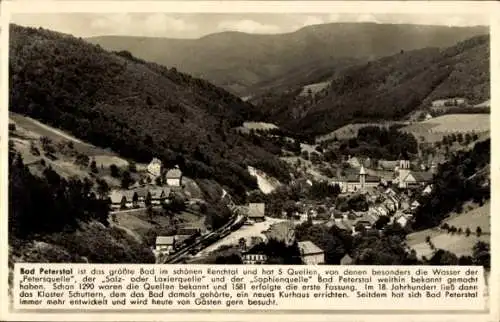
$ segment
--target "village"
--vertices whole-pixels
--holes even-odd
[[[296,240],[293,228],[305,222],[309,222],[330,227],[334,225],[354,236],[362,231],[377,228],[377,223],[382,222],[380,229],[386,224],[396,222],[403,228],[412,220],[414,211],[419,207],[418,197],[432,192],[432,173],[436,165],[428,169],[417,163],[404,158],[390,162],[383,162],[376,168],[370,167],[369,160],[352,157],[348,160],[350,167],[346,174],[328,179],[329,185],[338,187],[341,196],[348,198],[360,195],[366,202],[365,209],[349,209],[342,211],[333,207],[328,207],[320,202],[297,202],[297,210],[290,214],[284,211],[278,216],[266,212],[266,203],[250,203],[246,205],[235,205],[226,195],[221,198],[228,198],[228,205],[234,213],[243,214],[244,224],[236,231],[210,245],[205,249],[185,257],[202,261],[203,256],[220,249],[234,247],[238,249],[243,264],[259,264],[268,263],[262,244],[271,239],[281,240],[287,245],[292,245]],[[174,254],[181,246],[187,248],[186,241],[193,236],[184,233],[173,236],[157,236],[155,250],[157,254],[167,255]],[[300,252],[301,262],[307,264],[325,264],[324,251],[310,240],[297,242]],[[167,196],[156,191],[165,191],[174,187],[179,187],[180,181],[171,181],[165,188],[155,187],[156,196]],[[382,177],[368,174],[384,168],[386,175]],[[131,196],[140,188],[144,197],[144,187],[130,189],[126,195]],[[351,259],[347,253],[340,264],[349,264]],[[118,196],[113,203],[117,206],[123,203]],[[133,201],[126,204],[133,206]],[[305,183],[312,184],[309,179]],[[159,203],[163,200],[154,199]],[[393,171],[387,171],[391,166]]]

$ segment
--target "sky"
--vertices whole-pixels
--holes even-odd
[[[22,13],[24,14],[12,14],[11,22],[24,26],[41,27],[73,35],[79,37],[87,37],[105,35],[119,35],[174,38],[197,38],[210,34],[225,31],[238,31],[250,33],[272,34],[292,32],[306,26],[317,24],[336,22],[364,22],[387,23],[401,23],[435,25],[464,26],[489,25],[488,17],[483,15],[453,15],[433,14],[419,15],[403,14],[327,14],[286,14],[274,13],[238,14],[232,13],[224,14],[202,13],[185,14],[157,13],[84,13],[32,14]]]

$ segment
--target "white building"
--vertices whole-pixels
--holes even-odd
[[[175,236],[158,236],[156,239],[156,250],[157,252],[166,253],[168,254],[174,250],[175,244]]]
[[[265,264],[267,261],[267,255],[264,254],[260,252],[254,252],[250,251],[243,254],[242,259],[243,264],[248,265],[261,264]]]
[[[166,182],[168,186],[179,187],[182,185],[182,173],[178,166],[176,164],[175,168],[169,170],[166,174]]]
[[[157,158],[153,158],[153,160],[148,164],[147,169],[148,173],[155,178],[159,177],[161,174],[162,166],[162,162]]]
[[[302,260],[306,265],[313,265],[324,264],[325,260],[324,251],[310,241],[303,241],[298,243],[298,245],[300,252]]]

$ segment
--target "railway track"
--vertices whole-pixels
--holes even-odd
[[[181,249],[171,256],[167,257],[161,264],[171,264],[180,263],[186,256],[194,251],[197,253],[198,252],[227,236],[237,229],[241,227],[245,219],[244,216],[234,215],[230,221],[226,224],[217,230],[206,235],[196,238],[192,244]]]

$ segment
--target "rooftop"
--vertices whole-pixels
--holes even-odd
[[[178,166],[176,166],[176,167],[167,171],[166,176],[167,179],[178,179],[182,177],[182,173]]]
[[[157,236],[156,241],[156,245],[172,245],[174,244],[175,236]]]
[[[323,250],[310,241],[301,241],[303,242],[298,242],[298,246],[302,255],[307,255],[318,254],[323,253]]]
[[[265,217],[265,204],[263,203],[250,203],[248,206],[248,217],[252,218],[256,218]]]

